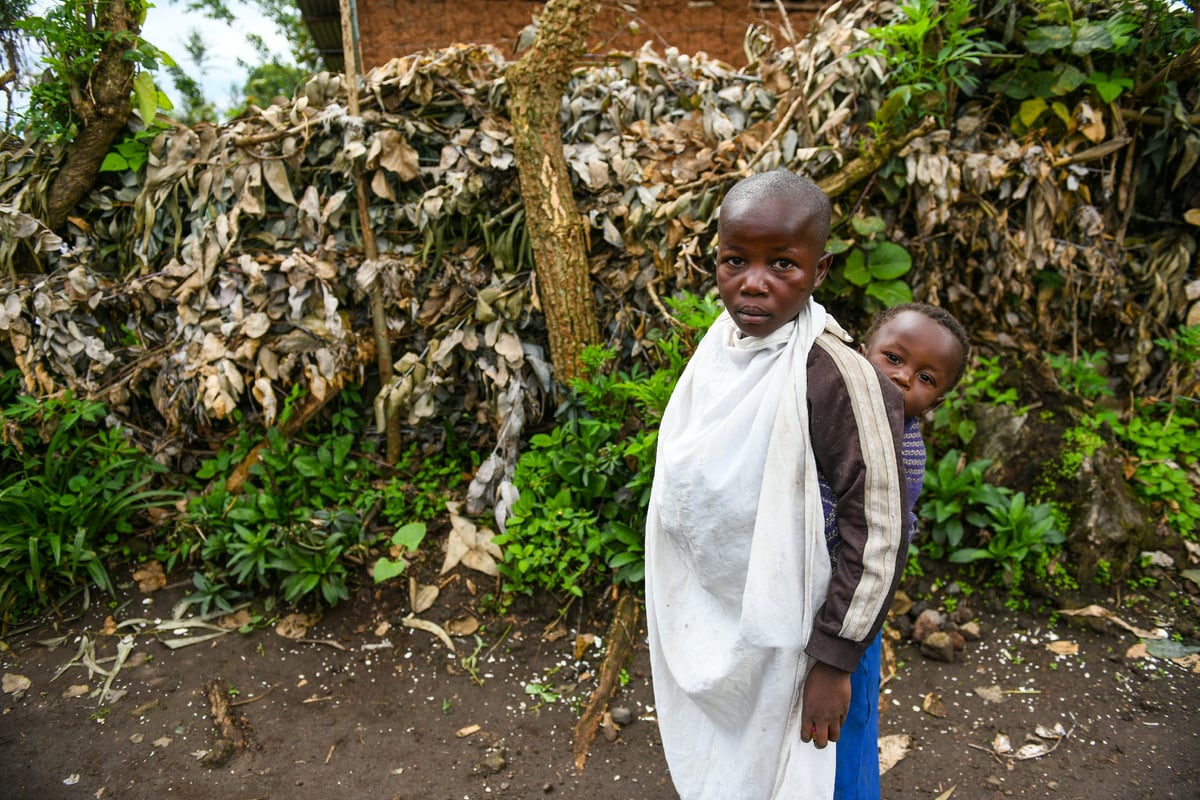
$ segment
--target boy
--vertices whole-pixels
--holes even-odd
[[[907,482],[907,498],[911,532],[916,533],[915,504],[923,485],[926,454],[920,431],[920,417],[941,401],[963,376],[970,350],[968,335],[956,318],[940,307],[918,303],[905,303],[883,311],[875,317],[859,351],[903,392],[904,432],[902,450]],[[838,740],[835,800],[877,800],[881,796],[878,754],[878,704],[880,684],[881,636],[876,636],[851,678],[851,706]],[[836,563],[841,545],[834,509],[838,500],[827,482],[821,481],[822,498],[826,513],[826,534],[831,559]]]
[[[646,605],[655,696],[663,745],[675,786],[683,800],[751,800],[832,797],[836,762],[828,743],[837,741],[850,701],[850,676],[881,627],[905,563],[909,534],[900,448],[903,426],[902,393],[849,345],[843,331],[810,296],[827,274],[832,255],[825,251],[831,215],[829,200],[811,181],[783,170],[750,176],[730,189],[719,211],[717,285],[726,309],[703,338],[672,395],[662,422],[646,535]],[[841,546],[835,571],[826,548],[818,471],[836,493]]]

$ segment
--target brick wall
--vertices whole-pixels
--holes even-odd
[[[437,48],[456,43],[491,43],[513,57],[517,37],[544,3],[530,0],[357,0],[361,52],[365,70],[419,50]],[[637,10],[636,16],[615,3],[603,3],[594,23],[588,45],[593,52],[603,53],[613,50],[634,50],[650,40],[660,53],[669,45],[687,53],[703,52],[737,67],[745,64],[742,43],[747,26],[757,22],[779,26],[780,16],[773,2],[754,3],[750,0],[642,0],[624,5]],[[793,2],[786,3],[789,22],[800,35],[823,2]]]

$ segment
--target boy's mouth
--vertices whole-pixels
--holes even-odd
[[[769,318],[771,315],[766,311],[757,307],[742,307],[735,310],[738,317],[749,322],[759,322]]]

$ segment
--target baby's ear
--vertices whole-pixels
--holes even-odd
[[[867,354],[867,348],[865,343],[860,343],[857,348],[858,352],[865,357]]]

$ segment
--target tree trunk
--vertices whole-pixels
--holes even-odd
[[[509,109],[513,127],[515,157],[535,262],[539,297],[547,325],[552,362],[558,382],[565,383],[577,374],[583,348],[600,340],[582,222],[575,203],[564,152],[559,110],[573,64],[584,50],[587,35],[598,7],[598,0],[548,0],[533,46],[505,73],[510,90]]]
[[[123,129],[131,112],[131,96],[135,66],[134,62],[126,58],[131,40],[141,32],[137,16],[126,4],[125,0],[109,0],[98,4],[97,28],[110,33],[86,85],[71,85],[72,106],[80,121],[80,130],[68,147],[64,163],[51,185],[47,201],[46,224],[52,231],[59,231],[65,225],[69,213],[93,186],[104,158]]]

